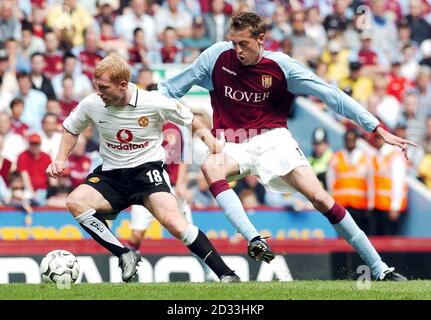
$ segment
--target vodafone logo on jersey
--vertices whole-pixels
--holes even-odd
[[[144,148],[148,147],[149,143],[150,142],[146,141],[143,143],[138,144],[130,143],[133,139],[133,135],[131,131],[126,129],[122,129],[117,132],[116,137],[117,139],[120,143],[120,145],[115,144],[108,142],[107,141],[107,146],[112,149],[119,150],[132,150]]]
[[[122,129],[118,131],[116,135],[118,141],[126,144],[133,140],[133,135],[131,131],[126,129]]]

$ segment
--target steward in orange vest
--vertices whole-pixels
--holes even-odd
[[[331,159],[327,174],[327,182],[328,190],[336,201],[347,209],[361,229],[366,233],[370,233],[370,212],[373,208],[374,198],[374,175],[372,161],[372,156],[361,150],[356,147],[356,143],[358,136],[356,130],[348,130],[345,135],[345,149],[336,152]]]

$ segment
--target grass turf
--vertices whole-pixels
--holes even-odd
[[[195,283],[183,282],[161,283],[136,283],[122,284],[102,283],[96,284],[82,283],[72,285],[70,289],[59,290],[54,284],[0,284],[0,300],[5,299],[45,300],[53,299],[76,300],[95,300],[99,299],[116,300],[122,299],[165,300],[240,300],[248,299],[253,300],[306,300],[310,299],[317,300],[336,300],[340,299],[355,300],[374,300],[401,299],[406,300],[431,299],[431,281],[422,281],[418,280],[400,283],[390,282],[371,282],[369,289],[359,290],[355,281],[303,281],[281,282],[256,282],[234,283]]]

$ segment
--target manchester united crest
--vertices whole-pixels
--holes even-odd
[[[139,126],[144,127],[146,127],[148,125],[149,121],[148,117],[144,116],[143,116],[139,118],[138,122]]]
[[[88,179],[89,182],[94,183],[98,183],[100,180],[100,178],[98,177],[92,177]]]
[[[270,75],[262,75],[262,86],[265,88],[269,88],[272,84],[272,76]]]

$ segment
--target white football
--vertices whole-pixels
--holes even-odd
[[[77,279],[79,275],[80,269],[79,264],[75,256],[71,253],[65,250],[54,250],[50,252],[45,256],[41,262],[40,267],[40,271],[43,282],[48,283],[66,284],[70,284],[74,283]]]

